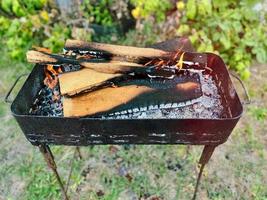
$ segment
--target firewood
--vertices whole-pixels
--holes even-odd
[[[153,59],[162,59],[169,60],[177,55],[177,52],[180,52],[180,54],[185,51],[190,52],[194,52],[193,48],[191,44],[187,38],[177,38],[158,43],[147,48],[144,48],[129,46],[116,45],[99,43],[90,42],[86,42],[78,40],[68,40],[66,41],[64,49],[71,52],[72,51],[77,52],[75,53],[88,51],[88,52],[96,52],[101,53],[101,55],[107,59],[115,61],[125,61],[137,63],[144,64],[148,62]]]
[[[190,69],[204,69],[207,58],[207,54],[194,53],[192,47],[186,38],[182,38],[179,40],[170,40],[164,43],[159,43],[153,46],[153,48],[145,48],[129,46],[116,45],[99,43],[79,41],[80,40],[67,40],[64,49],[66,50],[79,51],[91,51],[100,52],[108,57],[111,61],[125,61],[133,63],[143,64],[144,65],[151,61],[156,60],[160,61],[164,59],[164,63],[171,63],[171,65],[175,65],[183,54],[183,58],[182,62],[185,68]],[[176,48],[172,45],[177,45],[177,48]]]
[[[159,83],[150,84],[148,80],[142,80],[140,84],[138,84],[138,80],[134,85],[132,81],[123,85],[113,88],[110,87],[83,94],[75,97],[63,99],[63,111],[65,117],[77,117],[88,116],[97,114],[114,112],[146,106],[158,104],[160,102],[165,103],[178,102],[182,102],[200,97],[202,93],[199,81],[194,80],[190,81],[184,80],[180,83],[171,83],[172,87],[170,87],[170,82],[169,84],[161,83],[162,85]]]
[[[150,59],[158,57],[164,57],[170,54],[169,53],[169,52],[154,48],[145,48],[129,46],[116,45],[99,43],[92,42],[88,42],[77,40],[72,40],[68,39],[65,44],[65,45],[64,49],[69,50],[79,50],[98,51],[115,56],[120,56],[125,57],[129,59],[132,57],[137,59],[144,58],[148,58]]]
[[[78,71],[60,74],[59,76],[59,80],[61,95],[65,95],[72,96],[80,93],[83,92],[92,90],[92,89],[102,85],[111,85],[112,80],[115,78],[122,76],[122,74],[112,74],[102,73],[89,69],[85,68]]]
[[[34,51],[32,50],[27,52],[27,58],[28,62],[34,63],[49,64],[61,64],[65,63],[79,65],[99,72],[108,73],[121,73],[138,72],[143,71],[147,68],[146,67],[140,64],[128,62],[118,61],[109,61],[93,59],[85,60],[81,60],[70,58],[65,57],[61,55],[45,53],[44,52]]]

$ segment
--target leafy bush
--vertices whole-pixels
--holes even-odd
[[[52,50],[53,52],[57,52],[61,51],[66,39],[70,38],[70,34],[71,34],[70,28],[68,28],[65,24],[61,23],[58,23],[53,26],[52,25],[51,32],[51,36],[45,39],[42,44],[43,46],[48,48]]]
[[[29,14],[33,14],[37,12],[36,11],[41,9],[46,5],[47,1],[47,0],[7,0],[1,0],[1,8],[2,12],[8,16],[13,16],[20,17],[25,16]]]
[[[112,0],[102,0],[93,2],[89,0],[84,0],[81,6],[85,17],[89,18],[90,22],[93,23],[110,26],[113,25],[113,19],[108,8],[111,6],[112,2]]]
[[[132,14],[136,19],[140,19],[144,18],[144,19],[152,15],[156,18],[157,21],[163,21],[165,18],[166,12],[171,6],[171,5],[170,1],[152,0],[154,1],[142,0],[131,0],[131,3],[136,7],[132,10]]]
[[[213,0],[214,1],[206,0],[188,0],[186,5],[181,2],[177,3],[178,10],[183,13],[183,17],[181,19],[181,24],[178,30],[178,35],[188,35],[193,44],[198,51],[208,51],[218,53],[222,56],[224,60],[231,68],[236,70],[244,80],[250,77],[249,67],[254,57],[258,62],[263,63],[267,62],[267,39],[266,41],[267,25],[260,21],[260,13],[252,8],[256,1],[239,1],[229,0],[225,1]]]
[[[59,51],[62,47],[64,43],[65,39],[70,37],[70,29],[63,23],[54,23],[57,19],[57,13],[48,13],[46,6],[47,0],[26,0],[20,1],[2,0],[0,6],[2,12],[2,16],[0,16],[0,34],[2,41],[6,47],[7,50],[12,59],[15,59],[23,61],[25,60],[25,52],[33,45],[42,45],[51,49],[54,51]]]

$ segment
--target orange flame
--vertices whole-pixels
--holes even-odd
[[[44,84],[51,89],[55,89],[53,88],[57,85],[58,81],[58,74],[61,73],[62,73],[62,71],[61,67],[56,67],[52,65],[47,65],[44,72],[45,74]]]
[[[184,60],[184,56],[185,52],[182,52],[180,48],[177,52],[173,53],[171,54],[173,54],[170,59],[167,60],[166,58],[156,58],[151,60],[144,64],[146,66],[150,66],[152,65],[158,68],[165,66],[170,66],[174,65],[180,70],[182,69]]]
[[[183,66],[183,59],[185,52],[183,52],[179,59],[179,60],[176,65],[177,66],[179,70],[181,70]]]
[[[60,73],[62,73],[62,71],[61,67],[56,67],[52,65],[47,65],[46,70],[47,70],[52,73],[53,76],[56,76]]]

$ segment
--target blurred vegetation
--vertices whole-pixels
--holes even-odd
[[[108,0],[105,0],[99,1],[93,4],[89,2],[91,1],[89,0],[85,0],[82,5],[82,10],[86,18],[87,17],[91,23],[94,23],[102,25],[108,25],[110,26],[114,24],[114,21],[110,13],[108,8],[111,6],[112,1]]]
[[[51,49],[55,52],[60,51],[66,39],[71,37],[90,41],[90,40],[137,45],[148,45],[163,39],[176,36],[188,36],[197,50],[218,53],[230,67],[238,72],[243,79],[248,79],[250,75],[249,67],[253,60],[262,63],[267,63],[267,43],[266,36],[267,32],[266,19],[266,13],[255,6],[262,1],[252,0],[239,1],[233,0],[222,1],[216,0],[199,0],[177,1],[171,0],[167,1],[153,0],[155,1],[137,0],[118,1],[112,0],[88,0],[80,1],[77,11],[70,16],[63,16],[61,11],[54,0],[0,0],[0,36],[2,41],[6,47],[9,55],[13,59],[25,61],[25,52],[33,45],[37,45],[47,47]],[[135,28],[131,24],[136,24]]]
[[[171,8],[171,3],[170,1],[152,0],[154,1],[140,0],[131,0],[131,1],[135,7],[132,11],[132,14],[136,19],[141,18],[147,19],[148,17],[153,16],[156,18],[156,21],[162,21],[164,20],[166,15],[166,11]]]
[[[259,1],[234,1],[230,0],[226,1],[212,0],[214,1],[204,0],[197,1],[195,0],[188,0],[187,4],[185,5],[180,2],[176,5],[181,12],[185,12],[181,20],[181,25],[178,30],[178,33],[184,35],[189,35],[192,42],[198,51],[206,51],[215,52],[221,55],[225,62],[240,73],[243,79],[247,79],[250,75],[249,68],[251,62],[255,57],[258,62],[263,63],[267,63],[267,39],[266,41],[267,28],[266,23],[260,22],[261,13],[252,7]]]

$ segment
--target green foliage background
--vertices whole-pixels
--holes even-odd
[[[206,51],[215,52],[221,55],[225,62],[240,73],[243,79],[247,79],[250,73],[248,68],[251,64],[252,60],[255,59],[261,63],[267,63],[267,42],[266,37],[267,31],[266,20],[265,23],[263,18],[260,23],[261,12],[257,12],[253,7],[258,1],[234,1],[230,0],[226,1],[212,0],[214,1],[204,0],[188,0],[188,1],[185,7],[184,14],[181,19],[182,23],[177,32],[182,35],[190,35],[190,39],[196,47],[198,51]],[[265,21],[266,19],[266,12],[265,14]]]
[[[55,52],[60,51],[66,39],[73,37],[80,39],[91,40],[99,40],[107,42],[132,44],[139,45],[146,45],[160,40],[160,35],[166,34],[165,30],[160,30],[161,25],[168,24],[170,20],[170,13],[179,13],[177,25],[172,28],[171,36],[188,36],[197,50],[202,52],[207,51],[219,54],[230,67],[238,72],[243,79],[248,79],[250,75],[249,67],[253,60],[262,63],[267,63],[267,43],[266,36],[267,32],[266,19],[266,12],[255,9],[255,5],[262,1],[248,0],[243,1],[229,0],[224,1],[212,0],[164,1],[129,0],[127,4],[132,6],[129,9],[129,13],[136,21],[136,28],[120,35],[116,31],[111,33],[101,35],[101,37],[92,31],[88,31],[85,27],[79,27],[74,23],[68,23],[78,17],[73,15],[73,19],[64,19],[61,14],[54,1],[42,0],[0,0],[0,33],[1,41],[7,48],[9,56],[13,59],[21,61],[25,61],[25,53],[33,45],[43,46],[51,49]],[[79,12],[81,20],[87,24],[96,24],[113,30],[119,23],[110,11],[110,7],[119,2],[112,0],[102,0],[98,1],[86,0],[80,4]],[[75,29],[76,34],[73,33]]]

